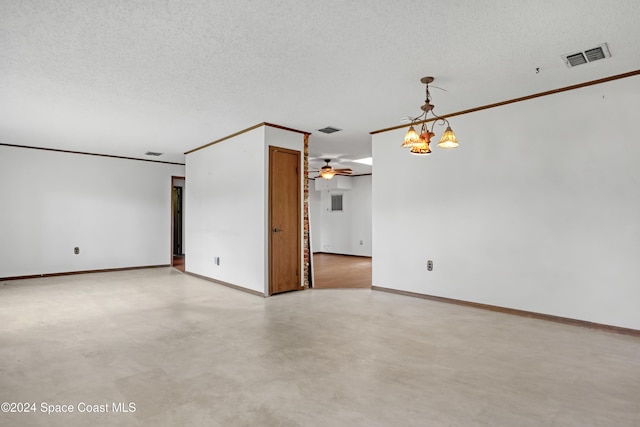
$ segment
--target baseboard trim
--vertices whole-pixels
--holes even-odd
[[[322,255],[328,255],[347,256],[351,257],[368,258],[372,258],[372,256],[361,255],[347,254],[338,253],[328,252],[324,252],[320,251],[322,252],[313,252],[313,255],[317,255],[315,254]]]
[[[237,285],[215,279],[205,276],[194,273],[193,272],[185,271],[184,273],[191,276],[211,282],[217,284],[237,290],[245,292],[260,297],[265,298],[264,294],[254,290],[245,288]]]
[[[532,318],[587,328],[601,330],[609,332],[637,337],[640,337],[640,330],[609,325],[586,321],[558,316],[492,305],[473,302],[430,295],[376,286],[372,286],[372,290],[390,293],[440,302],[485,310],[524,317]]]
[[[139,266],[105,269],[91,270],[87,270],[68,272],[48,273],[44,274],[28,275],[22,276],[0,277],[0,281],[20,280],[25,279],[43,278],[52,277],[83,274],[101,273],[123,271],[144,269],[157,268],[170,267],[170,264],[163,264],[161,265]]]

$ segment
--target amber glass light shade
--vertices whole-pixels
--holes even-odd
[[[332,179],[335,175],[336,174],[334,170],[332,169],[328,169],[320,171],[320,176],[325,179]]]
[[[446,130],[443,134],[438,144],[438,147],[443,148],[455,148],[459,146],[458,140],[457,139],[450,126],[448,126]]]
[[[425,142],[429,145],[431,141],[430,141],[433,136],[435,136],[436,135],[432,132],[424,130],[422,134],[421,134],[419,138],[420,142]]]
[[[408,131],[405,136],[404,141],[401,147],[404,148],[411,148],[414,144],[418,142],[419,138],[418,134],[413,126],[410,126],[410,127]]]
[[[421,155],[427,155],[431,153],[431,150],[429,145],[430,141],[430,138],[434,136],[435,134],[431,132],[426,131],[421,134],[417,142],[413,144],[410,151],[412,154]]]
[[[431,150],[429,146],[430,145],[425,142],[419,142],[412,147],[410,151],[412,154],[421,155],[427,155],[431,153]]]

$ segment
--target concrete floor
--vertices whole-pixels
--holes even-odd
[[[216,285],[167,268],[0,282],[0,402],[35,402],[37,413],[0,413],[0,425],[84,426],[89,425],[328,426],[640,426],[640,339],[632,337],[368,290],[315,290],[285,294],[265,299]],[[74,413],[41,413],[42,404],[73,404]],[[81,403],[108,407],[109,413],[80,413]],[[113,404],[134,402],[135,412],[113,413]]]

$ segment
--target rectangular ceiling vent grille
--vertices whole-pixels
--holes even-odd
[[[564,55],[563,54],[562,58],[568,68],[570,68],[598,60],[606,58],[611,57],[607,44],[604,43],[596,47],[580,52]]]
[[[329,126],[326,127],[321,129],[318,129],[319,132],[322,132],[326,134],[331,134],[339,131],[342,130],[335,127]]]
[[[145,155],[150,156],[161,156],[163,153],[149,151],[145,153]]]
[[[585,57],[583,53],[578,53],[576,54],[568,55],[566,58],[567,64],[571,67],[587,63],[587,59]]]

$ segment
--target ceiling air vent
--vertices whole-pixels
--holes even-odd
[[[587,63],[587,59],[585,58],[584,54],[580,52],[580,53],[569,55],[566,58],[567,66],[572,67],[583,64]]]
[[[152,156],[161,156],[163,153],[149,151],[145,153],[145,155]]]
[[[596,47],[580,52],[564,55],[563,54],[562,58],[568,68],[602,59],[607,58],[611,56],[607,45],[608,44],[604,43]]]
[[[326,127],[321,129],[318,129],[319,132],[322,132],[326,134],[331,134],[339,131],[342,130],[335,127],[329,126]]]

